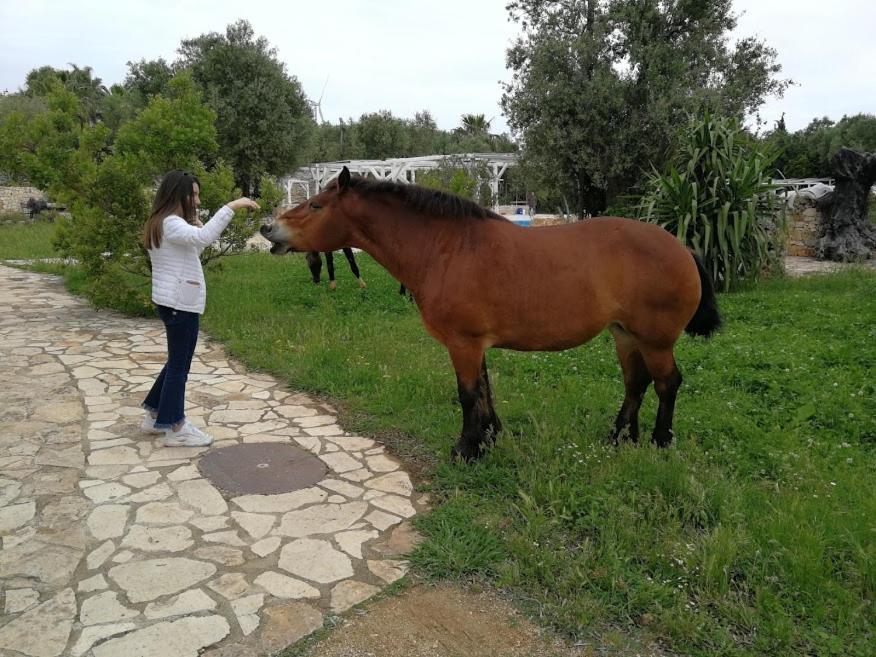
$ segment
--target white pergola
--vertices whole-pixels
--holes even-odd
[[[490,172],[490,186],[495,205],[498,196],[500,179],[509,166],[517,165],[518,155],[514,153],[465,153],[467,154],[434,155],[406,158],[395,158],[383,160],[354,160],[314,163],[300,169],[297,176],[280,180],[285,189],[288,203],[292,203],[292,189],[297,186],[303,189],[308,197],[317,193],[338,176],[345,166],[354,174],[367,175],[379,180],[387,180],[408,183],[416,183],[416,172],[437,169],[445,159],[450,158],[464,165],[482,163],[486,165]]]

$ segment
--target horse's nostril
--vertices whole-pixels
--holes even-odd
[[[260,227],[260,233],[264,236],[266,236],[271,232],[272,228],[272,224],[265,224]]]

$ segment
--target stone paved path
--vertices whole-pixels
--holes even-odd
[[[295,444],[317,455],[328,466],[328,476],[313,487],[278,495],[224,495],[199,473],[197,463],[204,448],[164,448],[160,441],[139,432],[140,402],[165,358],[164,332],[160,322],[98,312],[67,293],[57,278],[0,266],[0,471],[0,656],[59,657],[194,656],[208,646],[207,655],[261,655],[280,649],[322,626],[325,614],[342,612],[404,575],[407,565],[401,557],[410,546],[412,531],[407,521],[426,502],[415,493],[408,475],[371,439],[347,434],[336,422],[333,409],[302,394],[291,393],[269,376],[248,373],[202,335],[189,378],[187,416],[217,438],[216,447],[265,441]]]

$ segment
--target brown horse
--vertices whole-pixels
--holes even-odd
[[[615,423],[614,439],[638,440],[638,412],[646,389],[652,380],[660,403],[652,439],[661,448],[671,443],[675,398],[682,379],[674,359],[673,346],[683,331],[708,337],[721,324],[711,283],[698,259],[671,234],[654,225],[628,219],[604,217],[571,224],[533,228],[520,227],[470,201],[417,186],[352,177],[345,167],[335,184],[261,228],[261,234],[274,244],[270,252],[327,251],[351,245],[367,252],[413,293],[427,331],[447,348],[456,373],[463,418],[462,432],[453,454],[467,460],[479,457],[502,427],[493,406],[484,352],[491,347],[525,350],[562,350],[581,345],[608,327],[614,338],[627,392]]]

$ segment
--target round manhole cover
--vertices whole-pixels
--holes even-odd
[[[200,460],[199,469],[220,490],[250,494],[278,494],[309,487],[323,479],[327,471],[326,465],[319,459],[305,450],[290,445],[273,443],[253,443],[222,448],[209,453]]]

